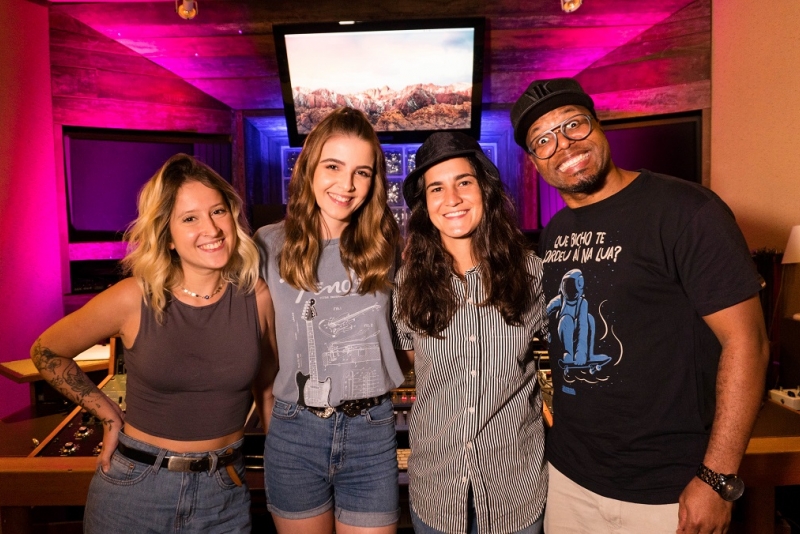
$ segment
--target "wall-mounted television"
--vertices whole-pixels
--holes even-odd
[[[484,18],[456,19],[285,24],[273,26],[279,73],[290,144],[300,146],[310,130],[334,109],[346,105],[360,109],[366,113],[383,143],[420,143],[436,130],[461,131],[479,139],[483,74]]]

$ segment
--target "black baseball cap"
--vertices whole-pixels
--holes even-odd
[[[577,81],[571,78],[557,78],[546,80],[533,81],[518,99],[512,108],[510,116],[514,132],[514,139],[516,143],[527,151],[526,140],[528,131],[534,122],[543,115],[557,108],[569,105],[579,105],[589,110],[593,117],[597,119],[593,100],[583,89]]]

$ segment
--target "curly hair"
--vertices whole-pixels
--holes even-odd
[[[289,185],[289,196],[285,221],[285,241],[279,260],[280,276],[293,287],[310,291],[318,291],[317,268],[323,245],[322,220],[313,189],[314,174],[320,159],[323,146],[332,137],[338,135],[350,136],[369,142],[374,155],[372,185],[364,202],[353,214],[349,223],[341,234],[339,246],[342,263],[349,274],[351,270],[359,280],[358,295],[389,289],[392,284],[389,273],[395,262],[395,254],[399,241],[399,228],[387,203],[387,184],[385,159],[379,140],[365,114],[353,108],[341,107],[332,112],[310,132],[297,159]]]
[[[138,217],[130,225],[123,238],[128,242],[127,253],[122,262],[125,271],[137,280],[147,304],[153,307],[157,320],[161,323],[171,288],[182,280],[181,257],[169,247],[172,240],[169,225],[178,192],[182,185],[191,181],[195,181],[219,192],[232,216],[236,233],[235,247],[228,263],[222,270],[223,279],[238,286],[240,290],[251,291],[255,289],[259,273],[259,255],[256,247],[249,235],[249,226],[244,216],[241,199],[232,186],[207,165],[186,154],[176,154],[170,158],[142,188],[137,199]]]
[[[523,259],[530,249],[524,236],[517,226],[514,207],[494,169],[486,168],[476,157],[466,157],[473,169],[482,194],[483,216],[472,236],[471,242],[472,254],[479,262],[481,277],[487,297],[480,305],[496,307],[508,325],[519,325],[532,300],[530,288],[533,279],[526,269]],[[407,244],[404,252],[403,281],[398,290],[398,312],[400,319],[419,333],[438,338],[448,325],[460,304],[450,282],[454,267],[454,259],[444,247],[438,230],[431,221],[424,198],[424,188],[419,189],[420,198],[409,202],[413,207],[409,222]]]

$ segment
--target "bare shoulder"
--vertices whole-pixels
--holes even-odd
[[[141,308],[142,296],[142,291],[135,278],[126,278],[97,295],[75,314],[81,314],[84,320],[100,321],[106,323],[110,321],[120,326],[134,316],[138,317]]]
[[[142,290],[139,284],[135,278],[129,277],[121,281],[107,289],[95,297],[90,303],[101,308],[108,306],[112,306],[124,314],[138,312],[140,308],[143,296]]]
[[[45,331],[40,338],[43,345],[61,355],[72,357],[92,345],[113,336],[122,334],[125,326],[132,321],[138,322],[142,292],[134,279],[125,279],[99,294],[78,310],[60,320]]]
[[[269,288],[267,284],[263,279],[259,278],[255,287],[257,307],[262,332],[269,332],[271,336],[274,336],[274,318],[275,318],[273,302]]]
[[[259,278],[257,282],[255,290],[258,307],[261,314],[264,311],[271,310],[273,306],[270,290],[268,285],[263,279]]]

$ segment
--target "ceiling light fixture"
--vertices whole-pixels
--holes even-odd
[[[188,20],[193,19],[197,15],[198,11],[198,2],[195,0],[176,0],[176,11],[181,18]]]
[[[569,13],[576,11],[582,4],[582,0],[561,0],[561,7],[564,12]]]

